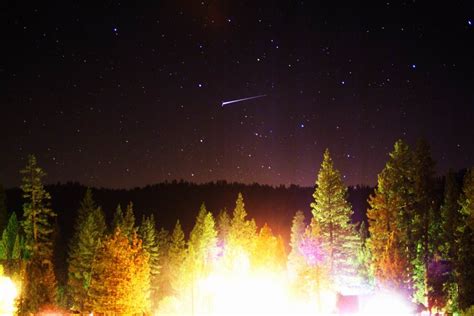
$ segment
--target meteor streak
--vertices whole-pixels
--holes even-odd
[[[259,95],[245,98],[233,100],[227,101],[222,102],[222,105],[220,106],[224,106],[230,104],[244,101],[259,98],[267,96],[264,93],[263,95]]]

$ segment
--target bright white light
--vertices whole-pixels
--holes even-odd
[[[414,311],[410,303],[402,298],[401,296],[395,293],[386,292],[382,292],[382,293],[371,295],[365,302],[361,302],[361,315],[397,315],[401,316],[410,315],[414,315]]]
[[[15,306],[15,300],[18,295],[18,291],[16,286],[12,280],[8,277],[0,276],[0,315],[13,315],[16,309]]]

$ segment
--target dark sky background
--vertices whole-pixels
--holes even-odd
[[[130,187],[177,179],[199,182],[223,179],[230,181],[309,185],[314,183],[324,149],[328,147],[347,184],[374,184],[396,139],[402,138],[412,145],[422,136],[430,142],[439,173],[474,165],[474,2],[470,1],[256,1],[197,1],[191,0],[122,2],[114,1],[95,1],[91,7],[84,1],[65,1],[57,2],[3,1],[0,5],[0,116],[0,181],[8,187],[20,184],[19,170],[30,152],[37,155],[40,164],[48,173],[47,182],[78,181],[87,185],[110,187]],[[222,102],[261,94],[268,96],[221,107]]]

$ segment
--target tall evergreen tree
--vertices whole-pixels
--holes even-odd
[[[193,260],[195,265],[199,262],[202,266],[215,249],[217,241],[217,232],[215,228],[215,222],[212,213],[207,211],[205,206],[203,202],[200,208],[199,212],[197,216],[195,224],[190,234],[188,244],[188,248],[192,248],[195,256]]]
[[[458,310],[458,288],[456,280],[456,268],[458,265],[458,247],[460,243],[460,229],[463,225],[463,216],[460,211],[460,207],[458,203],[460,197],[461,189],[457,181],[454,173],[450,170],[445,178],[444,195],[440,213],[441,220],[440,239],[440,244],[439,251],[442,257],[450,263],[451,268],[451,272],[444,285],[443,290],[447,304],[446,309],[451,313]]]
[[[135,219],[133,207],[133,203],[129,202],[126,209],[125,214],[123,218],[123,222],[121,224],[121,229],[126,236],[130,238],[136,230],[135,223]]]
[[[355,234],[353,226],[350,222],[352,213],[351,205],[347,202],[347,189],[344,184],[339,171],[335,169],[328,149],[324,151],[323,161],[317,177],[315,193],[313,195],[314,201],[311,205],[313,216],[320,226],[324,248],[328,251],[329,266],[333,277],[344,267],[348,267],[348,260],[355,260],[358,250],[348,246]]]
[[[75,225],[75,230],[69,247],[68,268],[68,294],[70,302],[74,309],[84,312],[84,304],[87,298],[91,280],[92,272],[92,265],[98,246],[106,231],[105,217],[100,207],[96,205],[93,199],[91,190],[88,188],[78,210]]]
[[[294,216],[292,221],[290,241],[290,253],[288,257],[288,269],[290,273],[290,277],[295,281],[297,280],[303,269],[305,265],[305,260],[300,248],[303,239],[305,234],[306,229],[305,218],[303,211],[297,211]]]
[[[154,310],[158,302],[159,294],[159,288],[160,260],[160,256],[159,252],[161,251],[158,245],[158,238],[156,230],[155,222],[153,214],[148,217],[143,217],[141,224],[138,231],[140,239],[142,240],[142,244],[143,248],[149,255],[148,264],[150,268],[150,294],[152,301]]]
[[[228,236],[228,245],[227,249],[234,250],[238,248],[251,251],[253,244],[255,240],[257,227],[255,221],[246,219],[247,215],[244,202],[243,197],[241,193],[239,193],[236,201],[236,205],[234,209],[233,214],[230,224]]]
[[[178,293],[183,289],[183,263],[186,258],[186,243],[184,233],[181,226],[180,222],[178,220],[172,233],[168,250],[168,255],[166,268],[166,272],[169,278],[169,283],[168,287],[170,295],[174,295]]]
[[[161,299],[166,296],[170,292],[169,279],[168,275],[169,271],[168,256],[170,244],[171,237],[169,232],[162,227],[157,233],[157,237],[158,259],[158,263],[160,270],[160,272],[157,278],[157,284],[156,293],[157,300],[152,302],[157,305]]]
[[[113,217],[111,230],[112,230],[113,233],[117,228],[121,228],[121,226],[124,220],[124,217],[122,209],[120,204],[118,204],[115,212]]]
[[[49,207],[51,196],[44,188],[42,179],[46,174],[37,164],[36,158],[31,155],[28,159],[26,167],[20,172],[23,177],[21,186],[25,202],[23,206],[23,220],[22,224],[25,235],[25,244],[30,257],[27,267],[27,279],[23,293],[24,299],[21,307],[24,312],[29,311],[37,311],[41,305],[50,304],[54,304],[56,296],[56,280],[53,268],[53,230],[56,213]]]
[[[399,140],[394,144],[394,149],[390,154],[389,160],[382,171],[378,176],[378,183],[374,195],[370,195],[369,202],[370,207],[367,212],[370,236],[368,243],[369,249],[372,256],[372,265],[374,274],[380,284],[386,287],[392,287],[412,294],[412,275],[411,260],[408,249],[413,245],[412,239],[410,209],[413,203],[412,190],[411,154],[408,147],[403,141]]]
[[[435,164],[431,156],[430,149],[428,143],[424,141],[419,141],[413,154],[413,169],[412,173],[413,181],[413,213],[411,225],[411,231],[413,232],[414,248],[410,250],[414,273],[413,274],[415,295],[418,301],[428,305],[428,266],[433,257],[434,249],[431,247],[436,243],[431,238],[430,229],[435,228],[435,215],[436,213],[433,193],[434,187],[434,168]]]
[[[454,172],[450,169],[445,179],[444,196],[441,208],[442,236],[442,243],[440,249],[442,256],[450,261],[454,261],[455,256],[457,253],[457,248],[458,228],[462,223],[462,215],[459,210],[459,206],[458,201],[460,196],[461,190],[455,176]]]
[[[461,209],[460,209],[463,219],[461,226],[459,227],[460,237],[458,245],[458,255],[456,271],[458,287],[459,289],[458,300],[460,309],[464,310],[474,305],[474,270],[472,267],[474,260],[474,168],[469,170],[465,175],[461,194],[459,202]]]

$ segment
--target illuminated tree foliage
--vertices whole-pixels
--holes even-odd
[[[247,213],[244,202],[243,197],[241,193],[239,193],[236,201],[236,205],[234,209],[227,238],[228,242],[227,249],[234,251],[246,250],[251,252],[253,248],[257,229],[256,224],[254,220],[246,220]],[[232,253],[228,255],[232,257]]]
[[[406,211],[409,192],[406,184],[411,182],[410,167],[410,153],[407,145],[400,140],[395,143],[394,149],[390,154],[390,158],[383,170],[378,176],[378,183],[374,195],[370,195],[369,202],[370,207],[367,213],[370,236],[368,244],[372,257],[373,273],[381,285],[407,291],[411,291],[411,266],[407,251],[407,241],[411,237],[411,233],[407,228],[409,224]]]
[[[321,235],[324,248],[328,251],[328,258],[332,277],[351,267],[348,263],[356,258],[357,253],[357,249],[352,246],[353,240],[356,236],[354,228],[350,222],[352,211],[350,204],[347,201],[347,189],[344,185],[339,171],[335,169],[328,148],[324,153],[322,164],[318,174],[315,191],[313,195],[314,201],[311,205],[313,216],[320,227]]]
[[[231,219],[227,211],[228,210],[224,208],[224,209],[220,211],[217,217],[217,221],[218,241],[220,247],[224,247],[222,246],[225,245],[226,241],[230,228],[230,223]]]
[[[135,221],[135,219],[133,207],[133,203],[129,202],[127,206],[123,220],[119,225],[124,234],[131,239],[132,235],[136,232]]]
[[[470,169],[465,175],[461,194],[459,202],[463,219],[459,228],[460,238],[458,245],[458,255],[456,271],[457,281],[459,289],[458,297],[460,310],[464,310],[474,305],[474,270],[472,266],[474,261],[474,169]]]
[[[321,227],[315,218],[313,217],[310,224],[306,229],[304,236],[300,244],[299,248],[305,259],[305,265],[302,270],[300,280],[301,284],[297,290],[303,293],[312,299],[316,300],[319,312],[322,312],[322,307],[324,304],[321,299],[321,293],[323,289],[332,287],[330,285],[332,280],[331,271],[330,260],[327,249],[325,247],[324,237],[322,233]]]
[[[134,233],[131,240],[121,232],[119,227],[114,233],[106,238],[100,244],[97,250],[96,257],[92,266],[92,277],[89,291],[89,295],[86,301],[85,308],[96,313],[127,315],[140,314],[150,312],[149,291],[150,282],[149,279],[150,272],[148,262],[148,254],[143,249],[141,241]]]
[[[195,224],[190,234],[188,245],[188,256],[192,262],[192,266],[199,271],[211,260],[213,255],[214,255],[217,244],[217,232],[215,226],[215,222],[212,213],[207,211],[205,206],[203,203],[197,216]]]
[[[290,241],[290,246],[291,250],[288,256],[288,268],[290,275],[290,277],[293,282],[297,283],[300,277],[305,266],[305,259],[301,251],[300,247],[302,243],[306,230],[305,217],[303,212],[297,211],[294,216],[292,221]]]
[[[158,252],[158,259],[159,273],[157,277],[156,288],[152,287],[152,291],[156,291],[157,300],[152,302],[154,308],[156,307],[155,304],[158,304],[160,299],[166,296],[169,292],[169,288],[168,267],[168,255],[170,244],[170,239],[171,237],[168,231],[162,228],[157,233],[157,239],[156,237]]]
[[[88,189],[78,209],[74,234],[71,240],[69,251],[68,266],[68,294],[71,306],[75,309],[80,311],[84,311],[84,304],[87,298],[92,276],[92,266],[95,255],[101,239],[102,239],[106,230],[105,218],[101,208],[97,206],[93,200],[91,189]]]
[[[166,289],[168,290],[167,294],[172,296],[178,294],[182,290],[184,286],[183,273],[183,263],[186,258],[186,242],[183,230],[178,219],[171,236],[170,243],[168,251],[168,256],[167,261],[165,267],[165,272],[168,277]]]
[[[42,184],[42,179],[46,174],[37,164],[35,156],[29,156],[25,169],[20,171],[23,177],[21,186],[25,202],[23,206],[23,220],[22,225],[25,236],[25,245],[28,252],[29,260],[27,266],[27,278],[25,282],[21,307],[23,312],[32,311],[37,311],[40,306],[55,303],[56,295],[56,280],[53,269],[53,226],[56,214],[49,206],[51,197]]]
[[[159,259],[160,261],[159,253],[160,249],[158,245],[158,237],[156,231],[156,226],[153,214],[148,217],[143,217],[142,222],[139,228],[138,233],[143,243],[143,249],[148,253],[149,257],[148,262],[150,269],[150,295],[152,303],[156,304],[158,301],[159,282],[160,266]]]
[[[286,261],[286,253],[283,240],[282,240],[281,236],[274,236],[270,227],[265,223],[257,235],[251,261],[252,266],[257,269],[276,271],[281,271],[285,267]]]

